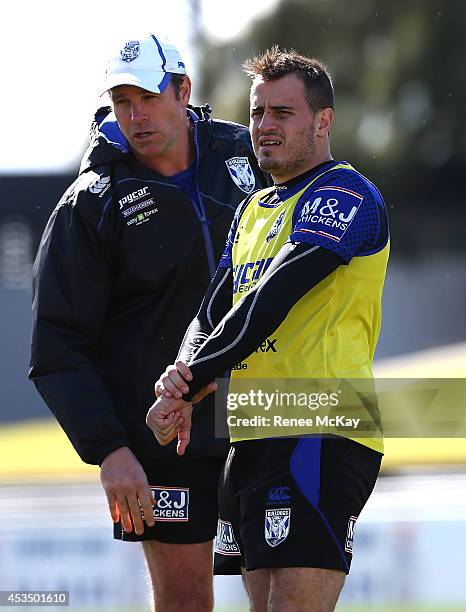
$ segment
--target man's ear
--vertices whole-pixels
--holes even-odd
[[[328,135],[331,129],[333,122],[334,113],[333,109],[329,108],[321,109],[316,115],[317,129],[317,136],[324,137]]]
[[[180,86],[180,100],[185,107],[188,105],[190,98],[192,85],[189,76],[185,75],[182,82]]]

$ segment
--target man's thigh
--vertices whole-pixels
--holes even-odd
[[[133,532],[125,533],[120,522],[114,525],[114,538],[126,541],[156,541],[168,544],[196,544],[209,542],[215,537],[218,512],[218,480],[224,461],[216,459],[187,462],[170,462],[162,463],[154,470],[146,473],[155,501],[153,510],[155,521],[154,527],[145,526],[143,534],[139,536]]]

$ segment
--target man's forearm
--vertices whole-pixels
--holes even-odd
[[[184,396],[187,400],[209,382],[247,357],[271,334],[276,330],[285,319],[292,307],[309,291],[339,266],[343,262],[337,255],[319,247],[303,243],[284,245],[259,283],[233,308],[229,311],[188,364],[194,379],[189,384],[190,392]]]
[[[209,286],[198,313],[188,328],[182,342],[177,359],[186,363],[191,362],[196,354],[212,333],[216,326],[229,311],[232,303],[231,289],[232,285],[232,273],[231,268],[218,268]]]

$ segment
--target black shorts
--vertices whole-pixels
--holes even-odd
[[[353,536],[356,521],[372,491],[379,471],[382,455],[358,443],[342,437],[316,437],[255,440],[236,443],[231,447],[220,482],[219,497],[219,520],[215,545],[215,574],[237,574],[241,565],[247,569],[293,567],[313,567],[341,570],[348,574],[352,558]]]
[[[127,533],[123,530],[121,523],[114,524],[114,539],[136,542],[147,540],[156,540],[160,542],[186,544],[206,542],[214,538],[216,531],[218,515],[218,486],[219,478],[225,459],[207,459],[180,463],[160,463],[160,469],[146,474],[156,500],[154,507],[155,526],[151,527],[145,526],[143,534],[137,536],[134,531]]]

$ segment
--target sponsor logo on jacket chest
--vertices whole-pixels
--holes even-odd
[[[149,195],[149,187],[145,186],[126,195],[119,200],[119,206],[120,210],[125,206],[134,202],[148,195]]]
[[[129,193],[119,199],[119,209],[124,219],[126,219],[126,225],[131,226],[133,225],[138,226],[148,221],[155,214],[159,212],[159,210],[156,206],[156,202],[153,197],[148,197],[150,194],[149,186],[146,186]],[[147,198],[142,201],[138,201],[144,198]]]
[[[131,219],[125,224],[128,226],[135,225],[137,226],[149,220],[152,215],[158,213],[158,208],[153,208],[153,209],[141,212]],[[150,204],[146,204],[149,206],[155,202],[151,199]]]

